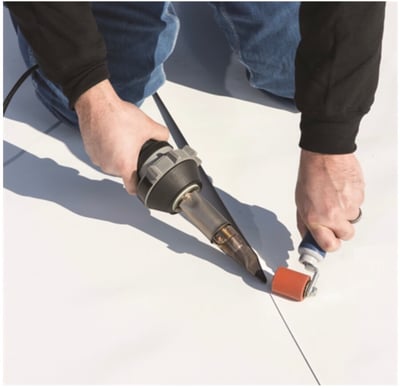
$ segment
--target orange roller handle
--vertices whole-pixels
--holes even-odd
[[[311,277],[305,274],[283,267],[279,267],[276,271],[271,284],[272,292],[285,297],[291,299],[298,301],[303,301],[307,285],[310,281]]]

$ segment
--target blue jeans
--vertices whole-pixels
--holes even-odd
[[[110,75],[110,81],[120,97],[139,106],[145,98],[152,95],[167,80],[162,66],[173,51],[179,30],[179,21],[170,2],[124,2],[120,3],[92,2],[92,8],[98,27],[104,38],[107,49],[107,58]],[[298,16],[299,2],[212,2],[215,19],[224,32],[232,49],[246,67],[250,85],[278,96],[293,99],[294,95],[294,62],[296,50],[300,39]],[[36,93],[45,106],[63,122],[78,127],[78,120],[75,112],[69,108],[67,100],[59,87],[50,81],[39,71],[34,74],[33,81]],[[16,26],[21,51],[28,68],[36,63],[32,50]]]

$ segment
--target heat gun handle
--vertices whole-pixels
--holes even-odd
[[[324,259],[326,255],[326,251],[323,250],[318,244],[312,235],[308,230],[306,234],[304,237],[299,246],[299,253],[302,254],[308,254],[313,256],[317,259],[320,260]]]

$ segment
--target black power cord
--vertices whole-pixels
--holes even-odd
[[[11,100],[19,88],[25,80],[28,77],[35,71],[39,68],[38,64],[36,64],[24,72],[14,85],[6,97],[3,102],[3,117]]]

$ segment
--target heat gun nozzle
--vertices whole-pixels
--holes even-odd
[[[232,225],[228,224],[223,227],[215,233],[213,240],[220,248],[225,253],[241,264],[243,264],[249,272],[265,283],[267,282],[265,275],[260,266],[257,255],[253,250],[246,242],[243,237]]]
[[[265,283],[267,282],[265,275],[260,266],[257,255],[248,244],[240,233],[204,198],[200,194],[197,190],[185,193],[178,205],[179,209],[188,220],[194,225],[212,242],[218,245],[223,252],[245,267],[250,273]]]

